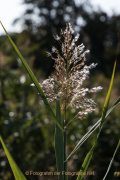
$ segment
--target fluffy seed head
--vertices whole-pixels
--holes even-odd
[[[70,105],[80,110],[77,115],[78,118],[82,120],[83,116],[95,110],[96,103],[91,99],[90,99],[85,96],[89,93],[94,93],[99,91],[103,88],[101,87],[95,87],[91,89],[85,88],[82,87],[84,81],[88,78],[90,73],[90,69],[91,69],[97,66],[93,63],[89,65],[90,66],[85,65],[86,58],[85,55],[90,52],[87,50],[83,51],[85,46],[83,44],[76,46],[76,44],[74,44],[78,41],[79,35],[78,33],[73,39],[73,35],[74,31],[72,28],[70,23],[68,23],[67,22],[65,31],[61,30],[62,38],[64,39],[63,43],[58,35],[54,37],[61,47],[61,51],[60,53],[56,47],[52,47],[52,53],[47,54],[55,61],[55,62],[54,66],[56,71],[56,74],[51,76],[46,81],[45,79],[41,85],[41,86],[46,96],[50,102],[54,100],[59,99],[61,100],[62,108],[63,110],[65,106],[67,109]],[[53,53],[57,54],[56,55],[56,58],[55,56],[54,58],[52,54]]]

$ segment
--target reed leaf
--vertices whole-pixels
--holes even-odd
[[[6,34],[15,50],[22,62],[27,71],[35,85],[37,89],[40,94],[40,95],[44,102],[46,106],[46,107],[49,111],[52,116],[53,119],[59,127],[63,130],[63,129],[57,119],[48,101],[39,83],[34,75],[32,71],[28,65],[18,49],[8,34],[6,30],[0,20],[0,23],[2,26]]]
[[[112,88],[114,77],[116,65],[116,61],[115,60],[113,71],[111,80],[109,89],[107,95],[105,103],[103,108],[101,121],[100,128],[101,129],[103,125],[105,118],[108,107],[109,102],[111,94]]]
[[[120,139],[114,153],[109,165],[106,173],[103,179],[104,180],[105,180],[110,169],[112,164],[117,151],[120,145]]]
[[[94,149],[96,144],[101,131],[104,123],[105,118],[107,111],[110,98],[111,94],[112,88],[114,77],[116,65],[116,61],[115,60],[113,71],[111,80],[109,88],[106,99],[104,105],[102,113],[101,121],[98,133],[94,143],[92,147],[88,153],[82,165],[81,169],[77,178],[77,180],[82,180],[84,177],[90,162],[93,154]]]
[[[5,152],[7,156],[9,162],[15,178],[15,180],[27,180],[17,165],[13,159],[5,144],[1,136],[0,135],[0,140],[4,149]]]

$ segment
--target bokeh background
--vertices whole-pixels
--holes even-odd
[[[102,109],[109,86],[111,76],[114,63],[116,56],[117,47],[120,40],[119,36],[120,28],[120,13],[117,4],[118,0],[114,1],[115,5],[110,12],[94,6],[90,0],[79,1],[71,0],[22,0],[23,5],[19,5],[20,11],[18,11],[11,6],[15,4],[6,4],[6,10],[0,11],[3,16],[1,19],[7,30],[7,25],[4,24],[12,12],[12,11],[16,12],[14,16],[14,21],[11,28],[8,31],[11,37],[17,46],[38,79],[40,83],[54,72],[54,62],[48,57],[46,52],[51,50],[53,46],[58,46],[53,36],[57,34],[60,35],[60,29],[64,30],[67,22],[70,22],[76,32],[80,33],[78,44],[84,43],[85,47],[90,50],[90,54],[87,57],[87,64],[94,62],[99,64],[94,70],[91,70],[90,78],[83,85],[90,88],[96,86],[102,86],[103,90],[92,97],[96,100],[97,106],[96,111],[86,116],[86,117],[83,121],[77,120],[70,123],[67,130],[67,154],[70,154],[79,140],[101,116]],[[56,171],[56,162],[54,148],[54,133],[55,125],[38,94],[36,89],[30,86],[32,82],[26,72],[20,60],[14,50],[12,46],[0,27],[1,32],[0,37],[0,132],[9,150],[23,173],[26,171],[36,171],[41,172],[52,171]],[[91,162],[88,171],[94,171],[95,175],[87,176],[86,175],[85,180],[101,180],[104,176],[118,142],[120,135],[120,108],[119,104],[108,117],[102,131]],[[97,132],[96,130],[87,141],[82,146],[70,159],[68,162],[68,170],[72,172],[78,172],[87,153],[91,148],[96,136]],[[1,145],[0,146],[0,180],[13,180],[14,178],[6,156]],[[120,52],[118,49],[117,60],[118,58],[115,78],[110,103],[111,106],[120,95]],[[120,179],[114,176],[114,172],[120,172],[120,154],[118,150],[112,166],[107,178],[105,179]],[[57,179],[57,176],[32,176],[26,176],[26,178],[30,180],[48,180]],[[68,121],[75,115],[76,111],[75,109],[69,109],[67,116]],[[69,180],[75,180],[76,176],[69,176]],[[55,102],[51,104],[51,105],[55,111]],[[0,0],[0,8],[2,9],[2,3]]]

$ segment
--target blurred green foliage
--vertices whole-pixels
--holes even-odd
[[[110,18],[105,12],[88,12],[84,7],[84,3],[78,6],[72,1],[59,1],[59,4],[56,8],[54,1],[43,1],[29,1],[25,0],[25,3],[31,3],[34,11],[36,6],[40,12],[39,17],[45,19],[41,23],[35,24],[34,20],[27,18],[27,14],[32,15],[36,13],[28,9],[23,16],[25,30],[18,34],[11,34],[11,37],[15,43],[40,82],[52,73],[54,73],[53,66],[54,62],[46,56],[46,51],[50,51],[53,45],[57,46],[53,36],[66,26],[65,14],[69,14],[72,26],[77,28],[81,35],[79,42],[80,45],[83,42],[87,48],[91,50],[87,63],[96,62],[98,63],[96,70],[91,71],[91,75],[88,81],[84,84],[86,87],[103,86],[103,90],[92,97],[97,103],[97,107],[95,112],[88,115],[81,121],[77,120],[70,123],[67,128],[67,155],[71,152],[79,140],[100,117],[108,88],[115,58],[118,41],[117,34],[120,29],[120,16],[115,15]],[[0,36],[0,131],[5,142],[13,157],[24,174],[27,171],[37,171],[41,172],[52,171],[56,171],[54,145],[54,134],[55,124],[51,120],[47,111],[36,89],[30,86],[31,81],[15,52],[5,36]],[[119,107],[118,105],[108,117],[105,125],[104,126],[88,171],[94,171],[95,175],[87,176],[85,180],[98,180],[103,178],[113,154],[118,142],[120,135],[120,114]],[[95,132],[71,158],[68,162],[68,171],[76,172],[80,170],[81,165],[87,153],[90,149],[97,133]],[[0,146],[0,180],[10,180],[14,179],[12,172],[5,154],[1,145]],[[113,104],[120,94],[120,80],[119,76],[120,62],[118,61],[111,99],[110,104]],[[107,179],[115,179],[114,172],[120,170],[120,156],[119,149],[111,169],[108,175]],[[40,176],[30,176],[26,176],[26,179],[33,180],[57,179],[57,176],[47,176],[41,177]],[[77,110],[70,108],[67,115],[67,121],[71,120],[74,116]],[[85,22],[81,29],[78,28],[77,20],[80,16],[83,18]],[[57,12],[55,17],[49,15],[53,9]],[[69,176],[69,180],[76,180],[75,176]],[[55,103],[51,104],[55,112]],[[118,53],[118,60],[120,56],[120,50]],[[49,10],[47,14],[45,9]],[[64,13],[60,13],[62,9]]]

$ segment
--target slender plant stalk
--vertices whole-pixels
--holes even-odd
[[[66,168],[66,161],[65,163],[66,157],[66,131],[64,131],[64,180],[66,179],[66,174],[65,176]]]
[[[64,171],[67,172],[67,167],[66,154],[66,122],[67,124],[66,119],[67,104],[67,86],[66,84],[65,95],[65,111],[64,124]],[[66,71],[67,81],[68,79],[68,70],[69,72],[68,68],[69,54],[67,51],[67,58],[66,67]],[[67,180],[68,178],[67,174],[66,176],[64,172],[64,180]],[[67,50],[68,52],[68,49]]]
[[[65,175],[65,172],[67,172],[67,161],[65,161],[66,159],[66,98],[65,101],[65,111],[64,124],[64,180],[65,180],[69,179],[67,177],[67,175]],[[66,89],[66,95],[67,93],[67,87]]]

